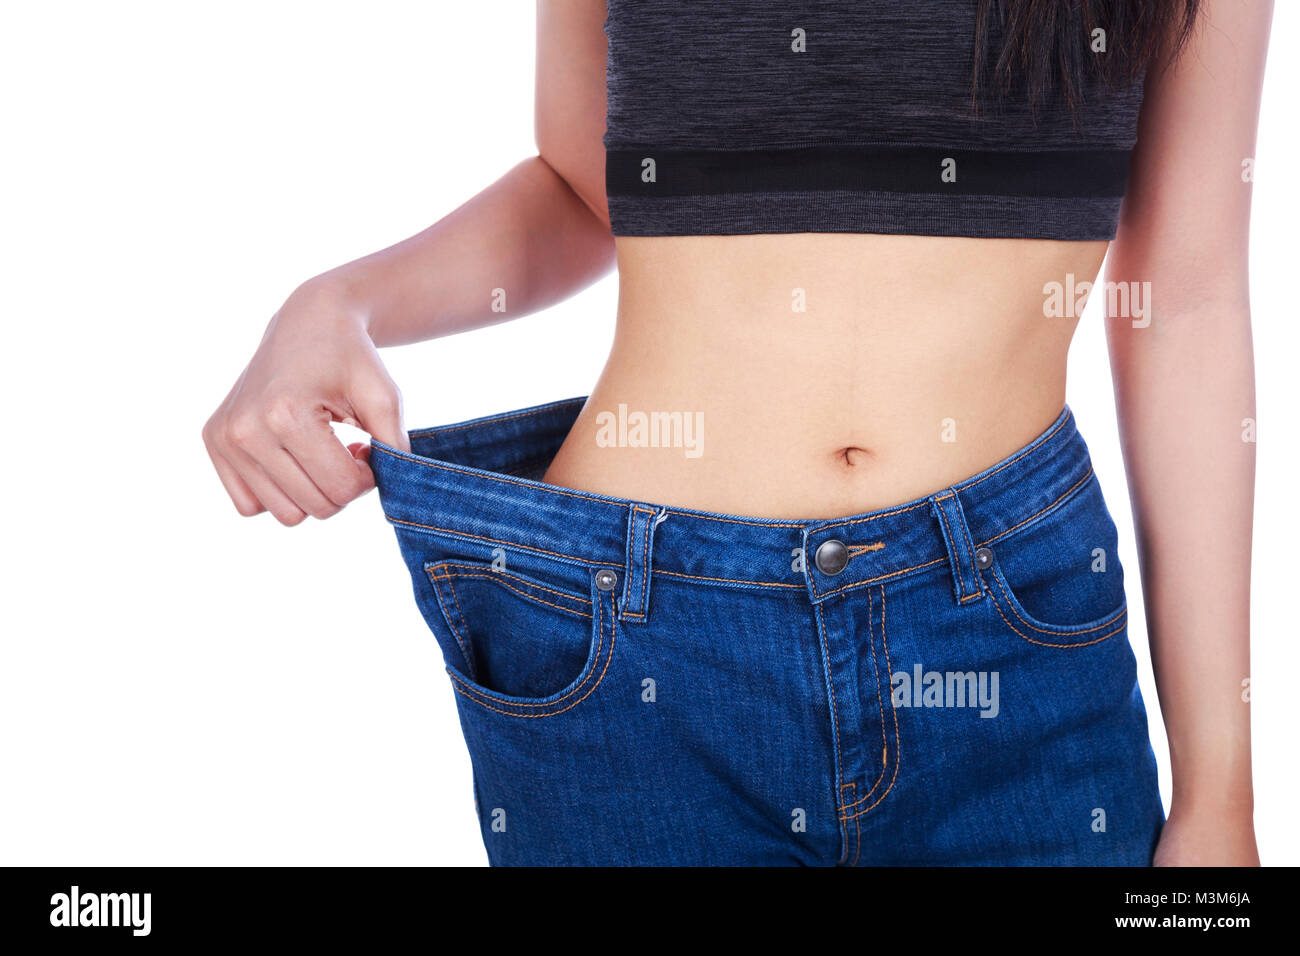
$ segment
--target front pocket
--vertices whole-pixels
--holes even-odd
[[[489,709],[521,717],[550,716],[575,707],[589,696],[601,682],[612,655],[615,637],[614,591],[598,589],[593,571],[589,592],[585,596],[513,571],[495,569],[492,564],[450,559],[424,565],[446,624],[460,655],[447,654],[448,672],[459,695]]]
[[[1008,628],[1030,643],[1059,648],[1088,646],[1122,633],[1127,625],[1127,601],[1122,599],[1120,605],[1099,618],[1080,624],[1059,624],[1043,621],[1033,616],[1023,607],[997,564],[983,572],[987,592],[992,599],[996,610]]]
[[[1099,485],[1093,476],[1078,492],[1038,519],[1008,535],[988,542],[992,563],[978,572],[996,613],[1009,630],[1030,643],[1051,647],[1079,647],[1095,644],[1124,632],[1128,620],[1122,568],[1118,559],[1117,530],[1105,504]]]

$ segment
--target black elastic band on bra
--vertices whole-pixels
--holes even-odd
[[[875,191],[1059,198],[1124,196],[1131,150],[1027,151],[990,151],[956,150],[928,147],[818,146],[754,150],[707,150],[611,149],[606,151],[606,184],[608,194],[646,197],[819,190]],[[653,180],[642,179],[649,167],[646,160],[653,160]]]

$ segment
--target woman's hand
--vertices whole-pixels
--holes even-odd
[[[1153,862],[1154,866],[1259,866],[1260,862],[1250,813],[1193,814],[1182,815],[1172,810],[1160,836]]]
[[[408,344],[512,319],[550,307],[600,278],[616,264],[604,189],[605,64],[604,4],[543,4],[538,13],[537,154],[521,161],[493,184],[422,232],[308,281],[291,295],[270,323],[255,356],[203,430],[205,444],[223,484],[242,515],[269,511],[288,526],[307,516],[328,517],[373,486],[366,443],[344,447],[333,435],[331,420],[356,425],[384,444],[410,450],[402,422],[400,395],[380,361],[375,347]],[[509,290],[509,312],[500,311],[495,289]]]
[[[247,517],[268,510],[284,525],[297,525],[307,514],[323,520],[375,485],[368,463],[369,445],[355,443],[345,448],[329,425],[339,421],[359,427],[386,444],[410,450],[402,419],[400,393],[388,375],[367,330],[365,316],[325,283],[310,281],[295,291],[271,320],[255,355],[203,430],[204,443],[222,482],[239,512]]]

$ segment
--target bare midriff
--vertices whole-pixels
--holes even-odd
[[[1064,406],[1067,352],[1078,318],[1045,314],[1046,287],[1066,289],[1096,278],[1107,243],[866,235],[801,234],[752,236],[620,238],[616,241],[620,287],[617,324],[611,355],[582,413],[544,478],[553,484],[664,505],[770,518],[828,518],[869,511],[924,496],[986,469],[1032,440],[1053,422]]]

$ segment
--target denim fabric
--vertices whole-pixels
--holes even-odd
[[[1126,624],[1124,587],[1113,524],[1069,408],[1037,439],[996,466],[927,497],[876,512],[829,520],[769,520],[708,513],[564,489],[539,481],[584,403],[576,399],[411,434],[412,454],[373,441],[371,458],[381,501],[413,580],[416,603],[442,649],[472,762],[476,809],[492,864],[1148,865],[1164,818]]]

